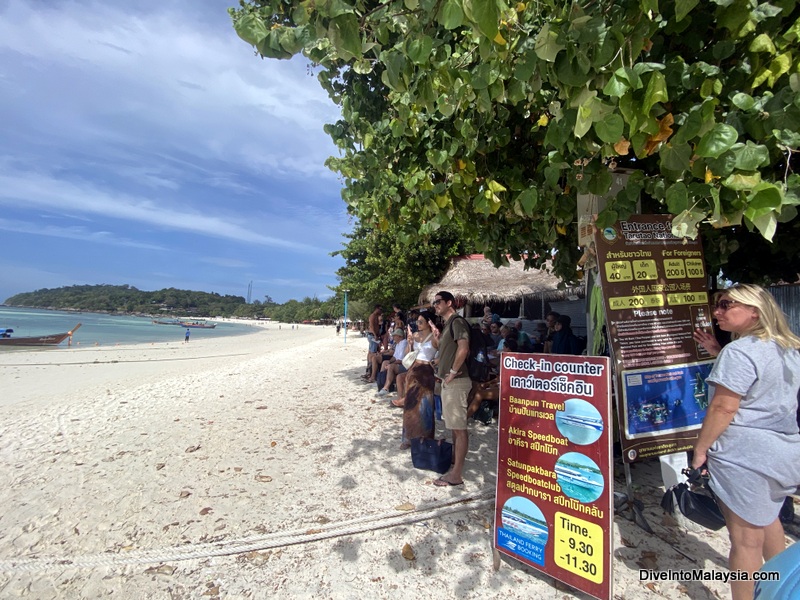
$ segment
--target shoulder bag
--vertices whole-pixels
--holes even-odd
[[[674,507],[676,503],[681,513],[689,520],[715,532],[725,526],[725,521],[712,490],[705,484],[705,480],[698,469],[692,470],[686,469],[683,473],[688,475],[688,482],[680,483],[669,488],[663,497],[661,503],[662,509],[670,514],[674,513]],[[707,490],[709,494],[692,490],[687,483],[702,485],[701,490]]]

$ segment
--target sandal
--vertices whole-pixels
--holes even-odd
[[[390,400],[391,405],[395,407],[402,408],[404,407],[404,403],[405,399],[403,398],[398,398]]]
[[[446,480],[441,477],[433,481],[433,484],[438,487],[459,486],[464,485],[464,480],[458,483],[454,483]]]

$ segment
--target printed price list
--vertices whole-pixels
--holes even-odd
[[[609,306],[611,310],[617,310],[659,307],[664,306],[664,296],[660,294],[655,294],[651,295],[644,295],[620,297],[614,297],[609,299]]]
[[[667,303],[671,306],[679,305],[708,304],[708,294],[705,292],[688,292],[686,293],[673,293],[667,294]]]
[[[645,281],[656,280],[658,277],[657,265],[655,260],[637,260],[633,261],[616,261],[605,263],[605,274],[608,281],[612,282],[633,281],[631,280]]]
[[[687,276],[689,278],[705,278],[705,273],[704,264],[703,260],[697,259],[686,259],[685,264]]]
[[[665,277],[668,279],[686,279],[686,271],[684,259],[665,259],[664,262]]]
[[[656,280],[658,276],[656,261],[651,259],[647,259],[645,260],[637,260],[633,261],[634,278],[641,281]]]
[[[603,547],[604,540],[602,526],[562,512],[555,512],[555,540],[554,557],[556,565],[568,571],[595,583],[602,583],[604,554]]]

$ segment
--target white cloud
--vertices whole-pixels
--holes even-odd
[[[264,235],[251,230],[239,223],[225,220],[217,216],[199,214],[189,207],[182,209],[158,204],[149,198],[135,197],[120,193],[105,192],[88,183],[78,184],[41,175],[26,177],[0,175],[0,204],[16,206],[22,203],[27,207],[47,208],[60,213],[72,211],[86,214],[145,223],[167,229],[185,231],[260,245],[271,246],[300,251],[319,252],[318,248],[306,244]]]
[[[16,220],[12,220],[0,218],[0,230],[20,234],[36,235],[104,244],[109,245],[160,251],[166,250],[162,245],[150,244],[125,238],[108,231],[91,231],[88,227],[78,226],[64,227],[53,225],[45,225]]]
[[[186,272],[221,291],[240,289],[241,268],[254,280],[268,274],[276,280],[307,277],[318,281],[287,281],[287,293],[302,289],[303,295],[333,283],[339,260],[327,255],[341,246],[341,232],[350,227],[336,176],[323,165],[327,156],[338,153],[322,126],[338,119],[338,110],[308,71],[303,57],[290,61],[261,60],[236,35],[225,9],[236,0],[144,0],[122,3],[93,0],[0,0],[0,212],[7,241],[17,232],[15,247],[30,245],[26,257],[41,261],[39,287],[58,287],[83,272],[84,281],[111,281],[120,275],[143,286],[155,278],[159,287],[166,282],[153,276],[153,250],[166,251],[181,265],[166,281],[169,285],[203,283],[185,280]],[[104,244],[103,251],[94,254],[90,271],[83,256],[87,250],[77,240]],[[272,297],[282,297],[278,282],[270,287]],[[58,261],[61,272],[50,275],[46,270]]]
[[[157,4],[158,12],[131,16],[129,6],[95,2],[36,4],[13,0],[7,5],[5,18],[0,19],[0,50],[13,60],[5,60],[2,88],[26,99],[26,110],[39,113],[40,129],[56,137],[79,134],[109,142],[151,145],[156,137],[165,149],[177,148],[190,154],[248,165],[255,170],[276,170],[287,175],[294,173],[334,178],[322,163],[336,149],[322,129],[322,123],[336,120],[338,112],[314,78],[287,61],[263,60],[254,57],[251,49],[236,36],[223,7],[214,2],[203,5],[204,11],[216,10],[225,26],[200,27],[186,17],[195,5]]]

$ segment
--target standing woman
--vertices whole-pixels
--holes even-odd
[[[732,571],[756,572],[765,561],[785,549],[785,536],[778,515],[786,497],[800,485],[800,436],[796,419],[798,391],[800,387],[800,338],[792,333],[783,314],[771,295],[760,286],[743,284],[722,291],[717,300],[714,313],[720,329],[731,332],[733,341],[722,349],[708,379],[712,399],[695,446],[692,468],[707,466],[711,484],[726,521],[731,542],[728,567]],[[732,600],[752,600],[754,584],[752,578],[748,581],[731,580]]]
[[[415,361],[405,376],[405,398],[403,402],[403,421],[402,448],[410,447],[410,440],[416,438],[433,438],[435,433],[434,404],[434,393],[435,381],[433,368],[430,363],[435,358],[436,350],[433,345],[433,326],[431,320],[435,317],[430,312],[422,311],[417,319],[417,326],[418,330],[416,334],[409,333],[408,339],[410,344],[417,353]]]

